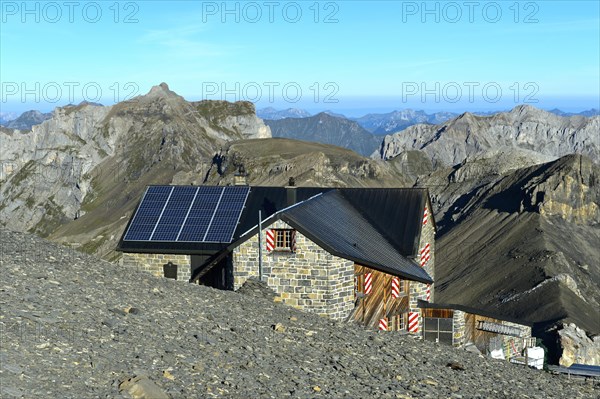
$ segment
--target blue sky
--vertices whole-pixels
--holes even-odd
[[[160,82],[167,82],[170,88],[190,100],[207,99],[252,100],[260,107],[297,107],[315,111],[328,109],[352,115],[406,108],[459,111],[509,109],[521,103],[573,111],[600,107],[600,6],[598,1],[476,1],[472,2],[372,1],[263,1],[249,2],[155,1],[41,2],[1,1],[0,53],[1,111],[47,110],[84,99],[108,104],[145,92]]]

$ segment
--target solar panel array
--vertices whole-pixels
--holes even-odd
[[[231,241],[251,187],[245,186],[211,187],[207,186],[196,187],[188,186],[151,186],[148,187],[124,237],[124,241],[196,242],[222,243]]]

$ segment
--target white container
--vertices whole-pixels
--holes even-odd
[[[544,361],[544,352],[543,348],[539,347],[533,347],[531,348],[527,348],[528,364],[528,365],[536,368],[537,369],[543,369]]]

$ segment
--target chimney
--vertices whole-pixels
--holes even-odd
[[[286,186],[286,192],[287,206],[289,206],[293,205],[297,203],[297,195],[294,176],[289,178],[288,186]]]
[[[248,185],[247,182],[247,174],[243,165],[240,165],[238,170],[239,171],[235,173],[234,178],[234,185],[237,186],[243,186]]]

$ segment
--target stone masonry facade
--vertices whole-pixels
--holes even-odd
[[[466,316],[465,312],[458,310],[453,310],[453,334],[452,345],[456,347],[460,347],[465,344],[464,339],[465,341],[466,329]]]
[[[296,252],[280,251],[266,252],[266,229],[293,229],[283,221],[277,221],[262,231],[262,251],[263,279],[278,295],[277,300],[294,307],[338,320],[342,320],[349,316],[354,307],[354,262],[332,255],[300,233],[296,231]],[[251,238],[233,250],[233,258],[234,290],[240,288],[249,277],[259,277],[258,249],[258,233]]]
[[[435,231],[433,221],[432,211],[427,202],[428,214],[428,220],[426,225],[422,226],[422,230],[418,248],[418,252],[428,244],[430,245],[430,258],[424,267],[424,268],[431,278],[435,281]],[[409,312],[415,312],[420,313],[420,309],[417,305],[418,299],[427,300],[427,284],[420,283],[415,281],[410,281],[409,304]],[[435,296],[434,284],[431,284],[430,291],[430,298],[429,302],[434,302]],[[415,261],[420,264],[420,257],[416,256]],[[419,335],[421,331],[421,325],[419,326]],[[420,325],[422,320],[419,320]]]
[[[191,276],[191,259],[190,255],[149,254],[147,253],[123,253],[122,259],[121,261],[123,266],[135,268],[139,270],[147,271],[157,277],[164,277],[164,271],[163,266],[169,262],[171,262],[177,266],[177,281],[188,282]]]

